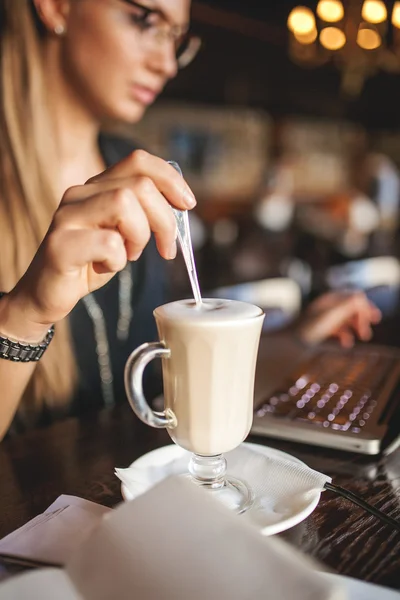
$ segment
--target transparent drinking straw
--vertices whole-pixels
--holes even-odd
[[[188,273],[194,297],[196,304],[200,306],[202,303],[201,291],[199,286],[191,238],[188,211],[172,208],[176,220],[177,228],[177,233],[178,239],[182,252]],[[182,177],[183,175],[179,165],[174,161],[167,161]]]

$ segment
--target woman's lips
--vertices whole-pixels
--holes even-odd
[[[133,85],[131,89],[132,89],[132,94],[135,100],[141,103],[141,104],[148,105],[154,102],[158,94],[156,90],[142,86],[138,85]]]

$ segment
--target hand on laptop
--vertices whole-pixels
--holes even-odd
[[[356,338],[365,341],[371,340],[372,334],[372,325],[377,324],[381,318],[381,313],[377,307],[367,299],[363,292],[329,292],[321,296],[311,303],[300,319],[297,328],[297,333],[304,343],[316,344],[333,337],[338,339],[343,347],[352,347]]]

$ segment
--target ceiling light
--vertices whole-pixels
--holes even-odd
[[[313,30],[306,34],[299,34],[296,32],[293,34],[297,41],[303,44],[308,45],[306,44],[311,44],[316,40],[318,33],[316,28],[313,29]]]
[[[317,13],[320,18],[324,21],[329,22],[337,22],[343,19],[344,15],[344,10],[342,2],[338,0],[320,0],[317,7]]]
[[[361,24],[358,31],[357,38],[357,44],[362,48],[366,50],[372,50],[377,48],[381,45],[382,41],[381,37],[377,31],[373,28],[365,24]]]
[[[392,23],[395,27],[400,28],[400,1],[396,1],[394,4],[392,15]]]
[[[287,24],[289,29],[294,33],[304,35],[309,33],[315,29],[315,18],[313,12],[309,8],[302,6],[298,6],[292,10],[288,18]]]
[[[385,5],[382,0],[365,0],[362,9],[362,18],[370,23],[376,24],[385,21],[387,17],[387,10]]]
[[[336,27],[327,27],[321,30],[320,37],[320,42],[326,49],[335,51],[341,49],[345,45],[346,41],[346,37],[343,31]]]

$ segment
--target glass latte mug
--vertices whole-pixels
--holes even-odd
[[[132,352],[125,367],[125,385],[128,398],[132,409],[141,420],[152,427],[166,428],[173,441],[192,454],[187,471],[194,482],[211,490],[222,492],[221,498],[241,514],[253,504],[253,492],[245,482],[226,474],[227,465],[223,453],[233,450],[248,436],[252,423],[255,368],[264,314],[259,307],[239,301],[214,299],[204,299],[201,305],[197,305],[194,300],[184,300],[170,303],[159,307],[154,311],[160,342],[144,344]],[[157,357],[162,359],[165,411],[155,413],[148,404],[143,394],[142,379],[144,369],[149,362]]]

